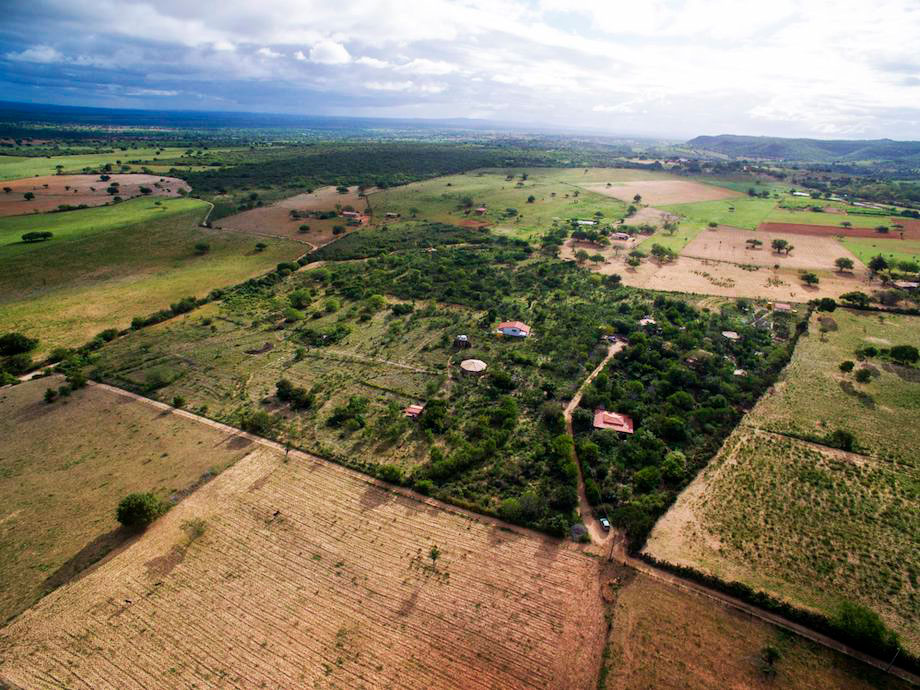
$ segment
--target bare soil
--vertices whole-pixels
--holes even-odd
[[[771,267],[778,264],[785,269],[816,270],[835,271],[834,260],[843,257],[853,260],[856,272],[865,272],[865,266],[848,250],[832,236],[797,236],[790,241],[789,235],[773,232],[739,230],[723,226],[718,229],[703,231],[682,250],[681,255],[703,259],[711,259],[739,264]],[[789,254],[775,252],[771,247],[773,239],[785,239],[795,246]],[[760,240],[764,245],[752,250],[746,243],[751,239]]]
[[[625,202],[632,202],[635,195],[640,194],[643,203],[654,205],[664,205],[728,199],[743,196],[738,192],[717,186],[682,180],[641,180],[622,183],[615,183],[609,187],[604,183],[591,183],[579,185],[590,191],[619,199]]]
[[[884,218],[880,218],[880,225],[887,225],[890,229],[888,233],[880,233],[873,228],[859,227],[846,228],[837,226],[768,222],[759,224],[758,230],[777,234],[787,234],[865,238],[901,240],[901,233],[891,228],[891,224],[886,223]],[[914,225],[903,219],[895,219],[904,226],[903,239],[920,239],[920,224]]]
[[[358,196],[357,187],[351,187],[347,194],[339,194],[334,186],[320,188],[312,193],[301,194],[284,199],[270,205],[246,211],[215,221],[213,225],[219,229],[226,229],[258,235],[282,237],[306,243],[318,248],[327,244],[337,237],[333,232],[333,226],[345,226],[348,232],[353,231],[355,227],[347,225],[347,219],[340,216],[332,219],[303,218],[293,219],[290,214],[291,210],[306,211],[336,211],[336,205],[343,207],[350,206],[360,213],[365,214],[367,209],[366,198]],[[308,225],[310,230],[304,234],[298,230],[301,225]],[[362,215],[361,221],[364,225],[368,220],[367,215]]]
[[[98,206],[111,201],[113,197],[105,189],[114,182],[119,184],[120,191],[118,195],[123,199],[141,196],[140,186],[149,187],[152,191],[151,196],[179,196],[179,190],[190,191],[189,185],[180,179],[155,175],[137,174],[111,174],[109,181],[101,181],[98,175],[69,175],[34,177],[4,181],[0,187],[8,187],[13,190],[8,193],[0,193],[0,217],[52,211],[63,205],[77,206],[83,204],[90,206]],[[31,191],[36,197],[27,201],[23,195]]]
[[[595,688],[605,640],[600,564],[576,545],[554,540],[387,488],[372,480],[323,461],[259,449],[188,498],[153,525],[142,538],[80,580],[51,594],[0,633],[0,679],[21,687],[70,686],[136,688],[211,686],[353,688]],[[204,521],[204,533],[193,541],[187,526],[194,520]]]
[[[665,211],[648,206],[642,208],[635,214],[626,220],[627,224],[636,225],[648,224],[658,228],[662,227],[665,223],[678,221],[679,217]]]

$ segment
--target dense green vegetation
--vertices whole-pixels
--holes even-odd
[[[822,140],[756,136],[720,135],[716,136],[700,136],[688,141],[687,145],[696,149],[724,154],[739,158],[751,158],[798,161],[810,161],[823,162],[836,160],[845,161],[883,160],[920,161],[920,142],[884,140]]]
[[[747,301],[725,306],[719,313],[697,311],[685,302],[660,296],[651,303],[622,304],[613,324],[619,334],[629,337],[629,344],[590,385],[572,419],[577,435],[577,452],[585,475],[588,500],[615,523],[627,529],[633,547],[640,545],[656,519],[670,505],[680,488],[710,459],[741,417],[771,383],[788,360],[797,329],[793,318],[776,315],[773,326],[761,319],[755,326],[753,308]],[[592,430],[593,412],[598,407],[632,417],[636,433],[624,436],[609,430]],[[642,329],[637,322],[645,315],[653,315],[657,324]],[[736,341],[725,337],[722,332],[735,332],[741,336]]]

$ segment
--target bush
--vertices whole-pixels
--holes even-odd
[[[865,384],[871,381],[872,375],[869,369],[865,368],[861,368],[856,371],[855,378],[857,382]]]
[[[174,408],[180,409],[186,406],[186,400],[182,395],[177,395],[173,397],[172,404]]]
[[[165,511],[165,506],[157,497],[150,493],[132,493],[121,500],[117,508],[116,515],[118,522],[128,529],[141,530],[145,528]]]
[[[35,231],[26,233],[21,236],[22,241],[28,243],[45,241],[53,237],[53,233],[45,231]]]
[[[267,435],[273,427],[276,421],[274,417],[262,410],[258,410],[242,414],[240,426],[244,431],[258,435]]]
[[[820,299],[817,306],[818,311],[833,312],[836,308],[837,305],[834,299],[825,297]]]
[[[856,438],[853,433],[845,430],[838,429],[829,434],[825,439],[825,444],[831,447],[840,449],[849,452],[853,451],[857,448]]]
[[[27,337],[23,334],[16,332],[12,332],[0,336],[0,356],[10,356],[29,352],[36,348],[39,340]]]
[[[878,655],[889,656],[898,646],[898,639],[896,634],[888,629],[878,614],[862,605],[843,601],[832,621],[850,640],[857,648],[871,650]]]
[[[900,363],[916,363],[920,358],[920,353],[915,346],[907,345],[898,345],[890,348],[890,354],[891,358]]]
[[[403,474],[401,468],[393,464],[385,464],[378,467],[378,477],[383,480],[395,484],[403,484]]]
[[[205,242],[197,242],[194,247],[196,254],[201,255],[205,254],[210,251],[210,245]]]
[[[853,361],[848,360],[843,362],[839,366],[839,368],[842,372],[847,373],[851,372],[854,368],[855,364]]]

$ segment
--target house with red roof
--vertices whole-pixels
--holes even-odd
[[[511,321],[498,324],[497,331],[498,334],[507,336],[524,338],[530,336],[530,327],[522,322],[518,321]]]
[[[405,408],[404,411],[405,416],[411,418],[416,418],[423,412],[424,406],[416,404],[411,404]]]
[[[611,412],[604,410],[596,410],[594,417],[593,426],[597,429],[613,430],[618,432],[630,434],[634,433],[634,424],[632,418],[627,415]]]

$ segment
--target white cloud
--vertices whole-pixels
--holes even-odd
[[[308,59],[306,55],[301,50],[297,50],[293,55],[294,58],[299,61],[305,61]]]
[[[413,81],[372,81],[370,82],[365,82],[365,87],[372,90],[381,91],[408,91],[413,89],[414,85]]]
[[[213,43],[212,46],[215,51],[224,52],[231,52],[236,50],[235,46],[232,42],[225,40],[218,40]]]
[[[64,55],[51,46],[43,45],[37,45],[18,52],[7,52],[4,57],[9,60],[45,64],[64,62]]]
[[[457,71],[457,67],[447,62],[422,58],[416,58],[407,63],[395,67],[397,71],[417,74],[422,75],[446,75]]]
[[[345,64],[351,61],[351,57],[345,46],[334,41],[326,40],[318,43],[311,48],[309,52],[309,58],[312,62],[329,65]]]
[[[390,62],[370,57],[364,56],[355,60],[356,63],[376,69],[383,69],[391,66]]]
[[[150,89],[142,88],[130,89],[125,91],[125,95],[130,96],[136,96],[141,97],[145,96],[168,97],[179,95],[179,91],[174,90]]]
[[[273,59],[281,57],[281,53],[278,52],[268,47],[263,47],[258,50],[257,53],[259,55],[266,58]]]

